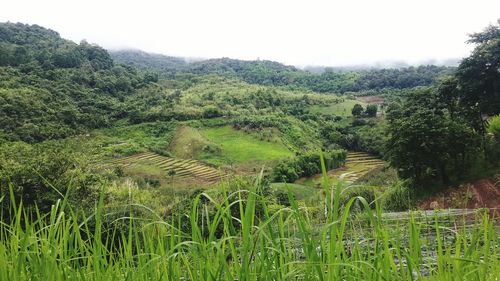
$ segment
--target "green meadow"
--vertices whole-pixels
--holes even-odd
[[[204,137],[209,141],[219,146],[224,154],[223,158],[235,163],[256,162],[262,162],[273,161],[293,156],[293,153],[287,149],[278,138],[268,141],[262,140],[255,134],[245,132],[241,130],[236,130],[228,126],[220,127],[208,128],[201,131]]]
[[[333,114],[333,115],[346,117],[351,116],[352,116],[351,111],[353,107],[355,104],[359,104],[363,106],[365,108],[366,104],[360,101],[349,99],[345,99],[345,100],[338,103],[334,103],[325,105],[319,105],[311,106],[310,109],[311,113]]]

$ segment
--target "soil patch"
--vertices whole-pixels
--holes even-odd
[[[426,210],[433,209],[462,208],[471,209],[484,208],[488,208],[495,211],[498,215],[500,212],[500,184],[492,178],[486,178],[470,183],[461,185],[457,188],[450,188],[434,196],[427,198],[419,203],[418,208]]]

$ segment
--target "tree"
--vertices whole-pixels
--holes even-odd
[[[297,170],[296,164],[292,161],[281,161],[273,168],[272,177],[273,181],[278,182],[286,182],[290,183],[295,181],[299,178],[299,174]]]
[[[106,175],[98,173],[92,167],[91,163],[95,161],[96,156],[91,153],[94,149],[92,144],[86,143],[76,140],[67,139],[59,141],[46,141],[42,143],[32,145],[22,142],[6,143],[0,146],[0,196],[3,200],[0,207],[9,207],[10,195],[10,187],[14,189],[13,199],[18,203],[22,200],[24,206],[31,208],[37,206],[41,212],[49,211],[52,205],[59,199],[65,198],[77,206],[83,207],[88,204],[93,205],[99,194],[99,188]]]
[[[455,113],[459,112],[461,116],[465,116],[467,120],[474,128],[482,133],[485,133],[484,115],[500,114],[500,70],[500,29],[500,19],[498,24],[487,27],[484,31],[477,33],[471,35],[468,43],[477,44],[471,55],[463,60],[458,67],[455,74],[440,85],[439,91],[443,101],[447,101],[447,106],[453,116]]]
[[[352,115],[356,117],[357,117],[361,116],[364,110],[362,106],[363,105],[358,104],[355,104],[352,109]]]
[[[376,117],[378,108],[378,106],[374,104],[369,104],[371,105],[367,105],[365,112],[365,114],[369,117]]]
[[[437,186],[466,177],[467,168],[475,158],[478,145],[478,135],[463,122],[451,119],[445,105],[439,102],[436,93],[431,90],[422,90],[407,98],[407,102],[399,106],[393,106],[388,113],[388,132],[390,136],[387,145],[387,154],[391,165],[395,167],[402,178],[411,179],[414,185],[422,187],[433,185]]]

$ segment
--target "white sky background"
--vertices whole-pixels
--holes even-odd
[[[151,0],[127,1],[84,0],[79,1],[37,0],[2,0],[0,7],[0,21],[20,22],[40,25],[58,31],[62,37],[78,42],[83,39],[109,49],[130,48],[176,56],[209,58],[226,57],[251,60],[259,58],[297,65],[327,65],[331,66],[369,64],[390,61],[403,61],[414,64],[422,61],[461,58],[468,55],[473,47],[466,44],[467,34],[480,31],[489,24],[495,23],[500,16],[500,0],[476,0],[472,1],[452,0],[307,0],[301,1],[283,0],[203,0],[155,1]]]

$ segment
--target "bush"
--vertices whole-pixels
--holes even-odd
[[[277,182],[286,182],[291,183],[303,176],[308,177],[317,174],[321,172],[321,158],[319,153],[308,153],[304,154],[301,154],[292,159],[282,161],[274,168],[270,179]],[[331,151],[327,151],[323,153],[323,158],[325,165],[325,169],[330,170],[342,166],[345,162],[347,155],[346,150],[333,150]]]
[[[382,208],[388,211],[405,211],[410,209],[414,205],[411,199],[412,195],[411,191],[408,185],[408,182],[404,181],[399,181],[386,190],[383,195],[382,200]]]
[[[350,199],[356,197],[362,197],[370,204],[371,208],[375,208],[375,203],[373,203],[376,199],[380,197],[383,192],[383,188],[379,187],[362,185],[356,186],[350,186],[342,191],[341,200],[341,206],[345,206]],[[351,208],[351,211],[359,211],[363,209],[363,207],[358,199]]]
[[[363,105],[357,104],[355,104],[352,109],[352,115],[355,116],[360,116],[362,115],[364,110],[362,106]]]
[[[288,193],[284,191],[280,190],[279,190],[277,191],[276,191],[274,195],[275,195],[277,203],[283,206],[287,206],[287,207],[291,206],[290,199]],[[290,196],[293,196],[291,193]]]
[[[500,140],[500,115],[496,115],[489,121],[488,132],[489,133],[493,135],[499,142]]]
[[[367,105],[365,112],[366,116],[371,117],[376,117],[378,108],[378,106],[374,104],[369,104],[371,105]]]
[[[362,126],[366,125],[367,124],[366,120],[365,120],[361,118],[357,118],[353,120],[352,125],[353,127]]]
[[[204,108],[202,114],[203,118],[213,118],[220,117],[223,115],[222,113],[217,107],[213,106],[208,106]]]
[[[94,171],[92,164],[92,147],[80,141],[66,140],[68,141],[49,141],[33,145],[20,142],[7,144],[0,147],[0,198],[4,197],[2,202],[4,207],[9,207],[9,187],[13,188],[17,204],[22,200],[24,205],[31,208],[37,205],[40,211],[44,212],[50,210],[52,204],[61,199],[70,191],[67,198],[73,205],[85,208],[97,198],[100,185],[107,179],[114,176],[111,170],[110,174],[106,174],[101,171]]]
[[[299,173],[297,171],[297,167],[295,162],[289,160],[285,160],[280,162],[274,167],[271,177],[272,181],[279,182],[292,182],[296,181],[299,177]]]

